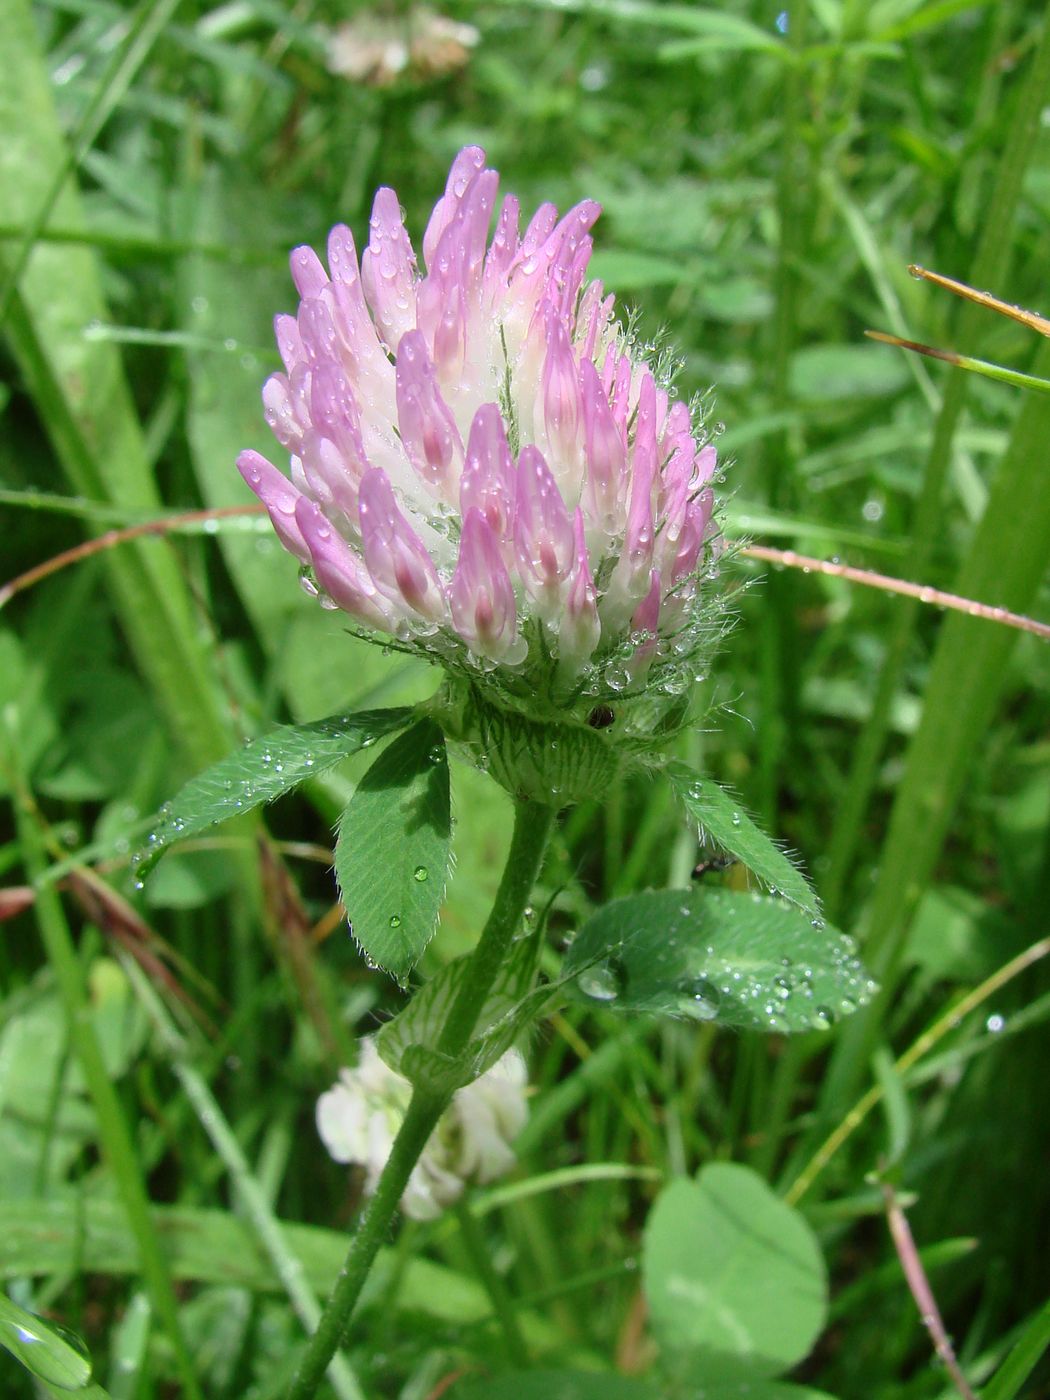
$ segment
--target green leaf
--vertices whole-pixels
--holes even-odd
[[[821,344],[806,347],[796,352],[791,363],[791,389],[794,397],[814,403],[840,402],[853,403],[860,399],[882,397],[902,390],[908,384],[910,372],[899,356],[895,361],[877,346],[864,344]]]
[[[576,977],[579,995],[614,1010],[669,1014],[746,1029],[769,1030],[785,1033],[827,1028],[868,1000],[876,989],[855,954],[855,941],[822,921],[810,919],[782,901],[722,890],[655,891],[610,902],[582,926],[566,957],[563,974]]]
[[[85,1344],[74,1333],[25,1311],[0,1293],[0,1344],[14,1356],[35,1376],[69,1391],[82,1390],[90,1382],[92,1371],[91,1361]]]
[[[771,53],[784,58],[790,57],[786,46],[774,35],[745,19],[711,7],[694,7],[688,27],[696,34],[697,38],[666,42],[657,51],[657,57],[666,62],[680,61],[711,51],[759,51]]]
[[[609,1372],[584,1372],[542,1369],[504,1374],[496,1378],[456,1385],[451,1392],[451,1400],[658,1400],[659,1392],[650,1382],[616,1375]]]
[[[817,1239],[801,1215],[778,1198],[754,1171],[739,1164],[715,1163],[703,1168],[696,1181],[679,1179],[667,1186],[654,1204],[646,1226],[643,1255],[643,1279],[654,1329],[670,1350],[692,1352],[704,1374],[728,1379],[777,1375],[805,1358],[825,1323],[828,1293],[824,1265]]]
[[[435,932],[449,867],[451,824],[448,762],[443,733],[433,721],[425,718],[388,747],[362,779],[342,816],[335,856],[336,873],[354,937],[367,957],[403,982]]]
[[[159,811],[157,823],[147,838],[145,848],[132,859],[140,880],[170,845],[203,832],[226,819],[243,814],[286,793],[306,779],[320,775],[351,755],[407,724],[412,712],[407,709],[390,709],[333,717],[302,726],[282,726],[249,743],[185,784],[174,800]]]
[[[689,813],[699,824],[704,835],[740,861],[776,894],[780,895],[815,917],[819,912],[819,901],[803,875],[788,858],[733,799],[711,779],[701,777],[685,764],[677,761],[669,764],[666,770],[674,788]]]
[[[98,1274],[135,1278],[141,1270],[138,1249],[120,1201],[88,1196],[23,1200],[0,1199],[0,1279],[51,1274]],[[221,1209],[154,1206],[150,1215],[164,1244],[173,1277],[195,1284],[241,1286],[268,1298],[282,1292],[282,1284],[247,1221]],[[483,1285],[470,1276],[419,1255],[405,1259],[392,1247],[382,1247],[367,1293],[401,1315],[428,1317],[458,1327],[485,1321],[491,1314],[491,1301]],[[346,1255],[346,1232],[281,1220],[279,1226],[290,1252],[302,1263],[304,1279],[317,1293],[328,1294],[335,1284]],[[523,1308],[519,1315],[526,1335],[544,1353],[562,1341],[562,1333],[537,1313]]]

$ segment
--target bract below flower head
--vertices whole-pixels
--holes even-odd
[[[478,147],[459,152],[423,236],[420,265],[392,189],[379,190],[361,263],[349,228],[332,229],[325,267],[309,247],[294,250],[290,268],[301,299],[296,317],[278,316],[275,330],[285,369],[268,380],[263,393],[267,421],[291,459],[288,477],[254,451],[241,454],[239,470],[267,509],[282,544],[301,560],[304,586],[349,615],[363,632],[378,632],[466,677],[493,700],[533,713],[584,715],[596,705],[637,694],[680,695],[702,669],[716,614],[700,584],[711,572],[718,539],[712,516],[716,453],[685,403],[674,400],[656,364],[613,317],[613,299],[598,281],[585,282],[599,205],[586,199],[562,217],[545,203],[521,231],[517,199],[507,195],[497,210],[498,177]]]

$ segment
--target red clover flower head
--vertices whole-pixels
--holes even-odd
[[[683,401],[673,399],[657,365],[613,317],[613,299],[598,281],[585,282],[599,205],[586,199],[560,218],[551,204],[542,204],[521,234],[517,198],[505,195],[495,219],[498,179],[478,147],[461,150],[423,236],[421,273],[394,191],[383,188],[375,197],[368,245],[359,259],[349,228],[335,226],[328,239],[328,271],[308,246],[291,253],[292,274],[301,299],[296,316],[277,316],[276,339],[285,368],[267,381],[262,395],[268,424],[290,456],[290,478],[254,450],[241,453],[237,466],[268,512],[282,544],[301,561],[304,587],[357,622],[511,699],[539,695],[571,709],[643,690],[680,694],[692,680],[712,629],[699,580],[712,569],[718,539],[712,516],[716,453]]]

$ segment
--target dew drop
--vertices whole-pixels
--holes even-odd
[[[721,993],[715,984],[706,978],[700,977],[687,984],[679,1004],[683,1013],[693,1019],[701,1021],[712,1021],[717,1017],[721,1000]]]
[[[619,963],[611,958],[584,970],[576,980],[581,992],[590,999],[601,1002],[612,1002],[620,995],[623,989],[624,976],[622,968]]]
[[[390,916],[389,921],[389,927],[393,929],[401,928],[402,920],[399,914],[395,913]]]
[[[818,1005],[813,1011],[811,1019],[811,1025],[816,1029],[825,1030],[830,1029],[834,1022],[834,1014],[829,1007],[822,1005]]]
[[[428,868],[423,865],[415,867],[414,874],[414,879],[420,883],[426,882],[429,876]]]

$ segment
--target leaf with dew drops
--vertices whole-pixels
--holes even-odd
[[[42,1319],[20,1308],[0,1293],[0,1345],[6,1349],[34,1375],[46,1383],[67,1391],[83,1390],[91,1380],[92,1364],[85,1344],[78,1336],[62,1326]]]
[[[341,818],[335,856],[335,868],[354,938],[370,960],[403,982],[435,932],[449,868],[451,832],[449,773],[444,737],[433,720],[423,719],[389,745],[363,777]]]
[[[132,857],[132,865],[139,883],[169,846],[203,832],[232,817],[241,815],[290,791],[304,780],[324,773],[349,756],[410,723],[413,711],[405,707],[334,716],[302,726],[281,726],[250,742],[188,782],[171,803],[162,808],[142,850]]]
[[[745,865],[773,892],[778,893],[814,917],[819,914],[819,901],[804,876],[791,861],[755,823],[734,799],[712,780],[698,774],[686,764],[675,761],[668,765],[666,771],[678,796],[707,837]]]
[[[785,1033],[827,1029],[868,1001],[877,989],[859,960],[853,939],[781,900],[753,894],[702,890],[652,892],[617,900],[603,907],[581,928],[566,957],[563,973],[576,976],[576,993],[583,1001],[613,1010],[655,1013],[748,1029]]]

